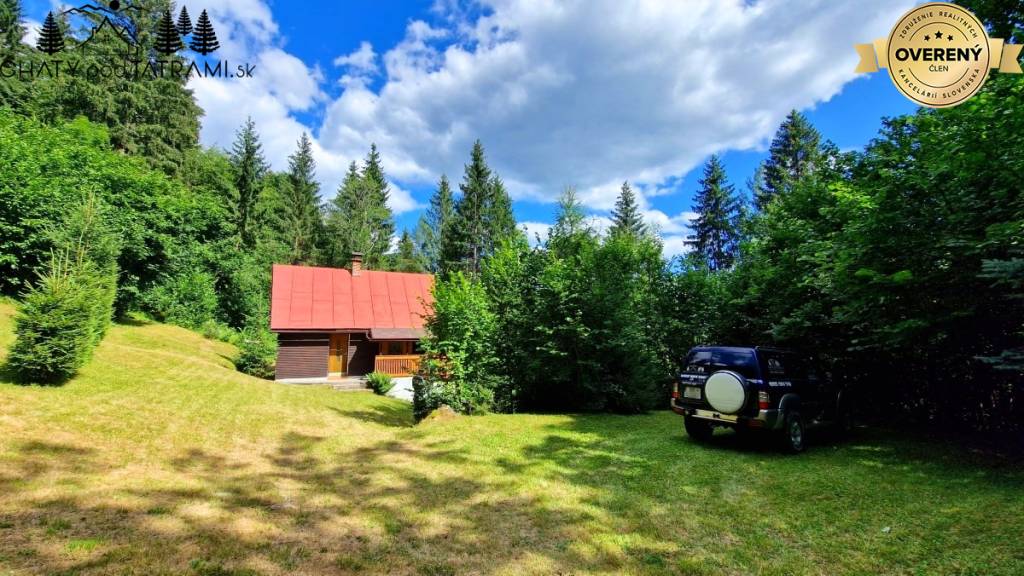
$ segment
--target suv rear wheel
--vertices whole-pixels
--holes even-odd
[[[803,420],[799,412],[793,411],[789,411],[786,415],[782,432],[783,434],[783,448],[790,453],[799,453],[805,450],[805,429]]]
[[[709,440],[713,434],[713,426],[704,420],[689,416],[684,416],[684,426],[688,435],[695,440],[701,442]]]

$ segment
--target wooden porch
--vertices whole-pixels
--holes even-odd
[[[396,377],[406,377],[414,375],[418,372],[421,360],[421,355],[406,354],[404,355],[376,355],[374,363],[374,372],[382,373]]]

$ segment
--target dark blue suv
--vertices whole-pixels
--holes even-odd
[[[729,427],[741,432],[753,430],[776,431],[780,436],[784,448],[791,452],[802,452],[805,447],[805,432],[808,427],[823,424],[833,424],[845,432],[852,427],[852,404],[846,391],[834,386],[813,357],[778,348],[756,347],[700,346],[688,352],[683,372],[679,377],[672,395],[671,406],[674,412],[684,416],[685,428],[689,436],[699,441],[709,439],[715,427]]]

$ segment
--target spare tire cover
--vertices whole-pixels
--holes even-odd
[[[743,407],[746,401],[746,389],[743,377],[733,372],[725,371],[720,371],[710,375],[705,384],[705,396],[710,405],[717,411],[728,414],[736,413]]]

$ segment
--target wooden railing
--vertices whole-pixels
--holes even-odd
[[[410,376],[416,374],[419,368],[421,357],[420,355],[376,355],[375,361],[374,371],[392,376]]]

